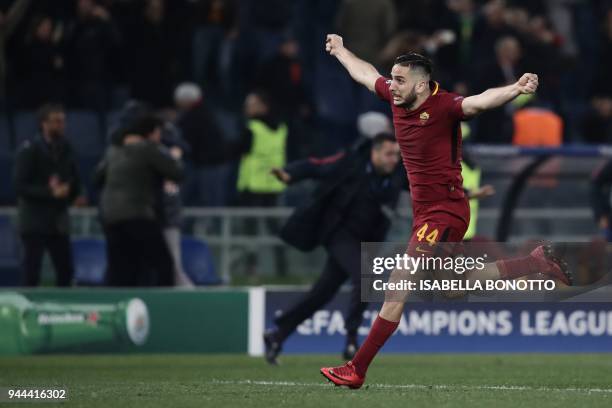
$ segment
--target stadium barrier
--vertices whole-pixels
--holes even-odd
[[[318,270],[323,266],[325,258],[322,249],[311,253],[303,253],[286,246],[278,237],[267,228],[266,221],[270,219],[285,220],[294,209],[287,207],[276,208],[184,208],[184,218],[188,227],[184,229],[184,236],[201,239],[210,247],[215,261],[215,268],[224,283],[229,283],[237,272],[236,264],[246,251],[257,253],[271,252],[275,247],[286,247],[291,258],[292,273],[298,275]],[[585,231],[565,231],[559,232],[549,231],[546,237],[552,241],[581,242],[587,241],[597,234],[592,218],[592,211],[588,208],[518,208],[512,215],[517,230],[520,226],[534,227],[549,227],[556,224],[558,220],[581,226]],[[103,235],[97,219],[97,210],[93,208],[76,208],[71,210],[72,236],[74,240],[85,239],[102,239]],[[394,220],[388,239],[394,241],[404,240],[410,235],[411,221],[411,210],[408,203],[390,215]],[[479,213],[479,224],[485,236],[499,222],[502,211],[496,208],[482,208]],[[18,273],[19,261],[19,245],[15,244],[13,251],[3,257],[0,267],[6,270],[5,275]],[[509,242],[521,242],[536,235],[524,227],[519,233],[509,238]],[[253,237],[238,228],[247,220],[254,220],[258,229]],[[16,220],[16,208],[0,208],[0,220],[7,219]],[[263,266],[263,273],[272,274],[273,264]],[[0,286],[7,284],[6,279],[0,279]]]

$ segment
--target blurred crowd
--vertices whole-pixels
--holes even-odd
[[[445,88],[470,94],[513,81],[525,70],[539,73],[541,89],[536,100],[521,101],[504,111],[495,112],[474,123],[473,141],[509,144],[513,139],[513,111],[525,106],[548,110],[560,118],[564,142],[607,142],[612,137],[610,123],[612,96],[607,74],[611,71],[612,9],[610,1],[554,0],[539,1],[515,0],[319,0],[2,0],[0,26],[0,76],[5,109],[11,111],[36,109],[45,101],[64,102],[68,107],[104,111],[121,109],[127,99],[137,99],[156,109],[173,108],[172,92],[178,83],[189,81],[202,87],[206,99],[214,108],[240,115],[245,95],[254,87],[267,89],[285,116],[290,117],[303,132],[321,134],[314,145],[323,150],[333,150],[354,138],[355,118],[363,111],[384,109],[345,79],[334,60],[325,57],[322,46],[326,32],[343,34],[347,47],[387,73],[396,55],[415,50],[433,58],[437,66],[435,76]]]
[[[27,253],[26,276],[29,285],[38,283],[42,252],[49,251],[57,268],[68,272],[58,278],[58,284],[67,285],[70,275],[67,206],[98,204],[108,248],[109,271],[115,271],[116,285],[163,285],[187,282],[178,262],[182,205],[211,206],[240,205],[262,207],[277,205],[281,196],[288,205],[295,204],[269,170],[306,156],[336,153],[379,133],[391,131],[388,106],[351,80],[336,60],[323,52],[326,33],[342,34],[346,47],[388,75],[396,55],[414,51],[430,56],[435,64],[434,78],[446,89],[466,95],[515,82],[523,72],[536,72],[541,79],[537,97],[520,97],[504,108],[486,113],[464,125],[463,133],[467,143],[484,143],[555,146],[565,143],[612,143],[612,59],[612,1],[550,0],[537,2],[522,0],[93,0],[0,0],[0,105],[13,133],[9,144],[14,152],[14,187],[20,210],[20,233]],[[25,143],[15,136],[19,114],[38,111],[37,128]],[[101,140],[93,141],[87,127],[71,128],[84,114],[99,117]],[[157,275],[139,275],[140,268],[160,269]],[[284,255],[279,252],[277,262],[281,271]],[[252,253],[249,263],[253,269],[257,258]],[[131,246],[129,255],[121,250]]]
[[[415,50],[434,59],[434,77],[445,88],[466,95],[514,82],[523,72],[537,72],[541,79],[537,97],[518,98],[505,108],[486,113],[464,125],[465,142],[555,146],[564,143],[607,143],[612,141],[612,90],[608,76],[612,69],[612,1],[550,0],[537,2],[522,0],[171,0],[0,0],[0,100],[8,123],[25,111],[35,111],[46,102],[59,102],[66,107],[69,133],[73,111],[99,115],[104,139],[92,144],[86,130],[68,139],[79,144],[80,168],[90,173],[116,129],[136,113],[146,111],[154,114],[176,130],[184,144],[186,175],[181,191],[187,205],[218,206],[240,204],[239,169],[250,148],[249,121],[260,115],[270,129],[286,129],[285,159],[291,160],[313,154],[334,154],[359,140],[359,118],[376,111],[389,116],[389,107],[351,80],[336,60],[324,53],[324,35],[335,31],[344,37],[345,45],[359,56],[375,64],[381,73],[388,73],[396,55]],[[254,99],[265,105],[265,113],[248,113]],[[89,184],[89,173],[83,178],[90,201],[98,198]],[[13,136],[10,144],[14,150],[23,140]]]

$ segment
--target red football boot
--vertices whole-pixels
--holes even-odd
[[[365,376],[361,377],[357,374],[354,366],[350,360],[345,365],[337,367],[324,367],[320,369],[321,374],[329,381],[333,383],[337,386],[346,386],[352,389],[357,389],[361,387],[365,380]]]
[[[545,269],[538,271],[551,277],[559,280],[569,286],[572,286],[572,277],[568,269],[568,265],[565,261],[555,254],[555,248],[551,245],[542,245],[535,248],[530,255],[541,260],[543,264],[548,266]]]

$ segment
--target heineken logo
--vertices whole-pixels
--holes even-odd
[[[83,313],[64,312],[62,313],[40,313],[37,320],[40,325],[63,324],[70,324],[81,323],[85,322],[86,318]]]
[[[92,324],[93,325],[97,325],[98,321],[100,318],[99,313],[95,311],[93,311],[88,314],[87,319],[88,323]]]

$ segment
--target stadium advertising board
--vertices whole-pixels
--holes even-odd
[[[74,289],[69,291],[57,290],[27,290],[16,292],[0,292],[0,354],[92,353],[97,352],[130,353],[161,353],[170,352],[193,353],[246,353],[248,341],[248,290],[175,291],[171,290],[108,290]]]
[[[305,293],[305,287],[295,287],[287,290],[256,288],[233,290],[174,291],[170,290],[94,290],[90,289],[5,291],[0,293],[0,354],[92,353],[97,352],[128,353],[245,353],[255,356],[263,353],[262,332],[271,326],[275,317]],[[407,306],[397,331],[383,352],[417,353],[422,352],[612,352],[612,308],[606,301],[583,302],[496,302],[412,302]],[[305,321],[285,343],[283,351],[287,353],[323,353],[342,349],[345,339],[345,314],[350,294],[342,290],[331,302]],[[358,334],[363,341],[377,315],[378,304],[372,303],[365,313]],[[610,298],[606,288],[600,288],[601,299]]]
[[[397,331],[385,346],[384,352],[416,353],[421,352],[612,352],[612,305],[603,302],[541,303],[504,303],[479,302],[413,303],[407,305]],[[349,293],[341,292],[327,305],[298,327],[296,331],[284,344],[283,353],[320,353],[342,349],[345,339],[344,318],[349,299]],[[266,296],[266,327],[271,327],[274,317],[304,293],[300,291],[267,291]],[[359,329],[360,339],[364,339],[377,315],[378,305],[372,305],[364,314],[364,320]]]

